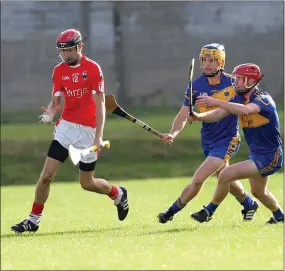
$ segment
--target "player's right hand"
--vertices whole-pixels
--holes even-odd
[[[163,133],[162,136],[163,134],[163,138],[160,139],[164,142],[164,143],[168,145],[172,144],[174,140],[174,136],[170,133]]]
[[[189,115],[187,119],[188,123],[192,123],[194,121],[199,121],[200,120],[201,122],[201,118],[199,114],[193,111],[191,115]]]
[[[43,106],[41,106],[42,111],[43,109],[43,114],[39,116],[40,120],[39,123],[48,124],[48,123],[52,123],[52,119],[51,115],[48,111],[47,108],[46,108]]]

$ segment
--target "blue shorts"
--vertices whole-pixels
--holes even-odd
[[[263,154],[255,154],[251,153],[248,157],[249,159],[253,161],[258,169],[259,173],[264,177],[274,174],[277,171],[282,167],[283,159],[283,152],[281,147],[276,151],[271,153]]]
[[[202,147],[205,157],[211,156],[220,158],[224,160],[226,162],[239,150],[240,144],[240,137],[238,136],[234,136],[236,137],[231,137],[214,143],[208,144],[202,144]]]

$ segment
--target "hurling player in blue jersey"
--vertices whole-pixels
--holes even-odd
[[[217,188],[211,203],[200,211],[190,216],[197,221],[202,222],[209,221],[219,205],[225,198],[230,190],[230,184],[236,180],[248,178],[250,183],[252,194],[266,207],[274,214],[267,222],[267,224],[284,223],[284,213],[273,194],[269,191],[267,187],[269,176],[273,174],[281,168],[283,159],[282,143],[280,133],[280,125],[275,103],[271,96],[265,91],[258,89],[257,85],[263,76],[258,66],[252,63],[248,63],[237,66],[234,70],[232,76],[232,84],[238,94],[229,102],[218,100],[211,97],[207,97],[201,96],[197,98],[196,104],[200,106],[215,107],[221,108],[210,112],[198,114],[194,113],[194,119],[210,122],[219,120],[226,116],[233,115],[239,116],[240,121],[250,152],[248,160],[234,164],[222,170],[219,175]]]
[[[205,159],[192,178],[192,182],[185,187],[180,196],[167,210],[157,215],[160,223],[165,223],[173,219],[174,215],[180,211],[198,194],[202,187],[204,182],[212,175],[216,173],[217,177],[222,168],[227,167],[229,160],[239,149],[240,139],[238,129],[238,116],[230,115],[214,123],[202,123],[201,138],[202,149],[204,153]],[[193,81],[193,102],[194,104],[198,96],[204,95],[211,96],[224,101],[228,101],[236,94],[231,84],[231,79],[230,75],[224,72],[225,58],[225,50],[223,45],[214,43],[203,46],[200,55],[200,63],[203,74]],[[245,191],[242,185],[239,181],[235,181],[231,185],[230,191],[243,206],[242,213],[244,220],[251,220],[258,207],[258,205]],[[189,86],[186,87],[185,100],[181,109],[175,118],[170,132],[165,134],[162,140],[167,144],[172,144],[174,139],[186,125],[189,114]],[[204,112],[214,109],[204,106],[198,106],[199,112]],[[188,146],[190,152],[192,146]]]

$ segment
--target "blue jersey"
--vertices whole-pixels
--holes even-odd
[[[256,88],[254,92],[251,95],[248,103],[253,103],[257,105],[260,109],[259,113],[246,116],[239,116],[240,123],[243,129],[246,141],[249,146],[251,153],[262,154],[273,152],[277,151],[281,146],[282,142],[280,134],[280,125],[275,103],[270,95],[266,91],[262,91]],[[232,102],[240,103],[245,104],[244,98],[240,95],[236,95],[232,100]]]
[[[236,93],[232,86],[231,81],[231,76],[225,73],[222,73],[220,83],[216,85],[210,85],[206,76],[203,75],[193,81],[192,89],[193,93],[193,103],[194,105],[198,96],[211,96],[214,98],[225,101],[230,101],[236,94]],[[239,135],[238,126],[238,117],[231,114],[218,121],[213,123],[209,123],[203,122],[201,130],[202,144],[211,144],[211,143],[223,140],[227,138],[232,138]],[[185,96],[184,105],[189,107],[189,84],[186,89]],[[218,107],[210,107],[212,108],[202,106],[197,108],[200,112],[204,112],[212,110]]]

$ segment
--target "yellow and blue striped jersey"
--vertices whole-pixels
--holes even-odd
[[[237,94],[233,88],[231,83],[231,79],[230,75],[223,72],[220,79],[220,83],[216,85],[210,85],[206,76],[202,75],[192,82],[192,88],[193,106],[198,96],[211,96],[214,98],[225,101],[229,101]],[[239,135],[238,126],[238,117],[234,115],[230,114],[224,118],[214,123],[210,123],[202,122],[201,134],[202,140],[202,144],[208,144],[225,139],[230,137],[234,137]],[[189,107],[189,84],[186,89],[185,96],[184,105]],[[204,112],[216,109],[216,107],[196,107],[200,112]]]
[[[251,153],[263,154],[267,153],[274,152],[282,145],[282,142],[280,132],[280,124],[279,119],[276,108],[276,104],[272,98],[266,91],[260,90],[257,87],[253,93],[252,93],[248,102],[246,103],[253,103],[257,105],[260,109],[259,113],[246,116],[239,116],[240,123],[244,133],[246,141],[250,149]],[[245,104],[245,101],[243,97],[237,94],[232,100],[232,102],[243,104]]]

